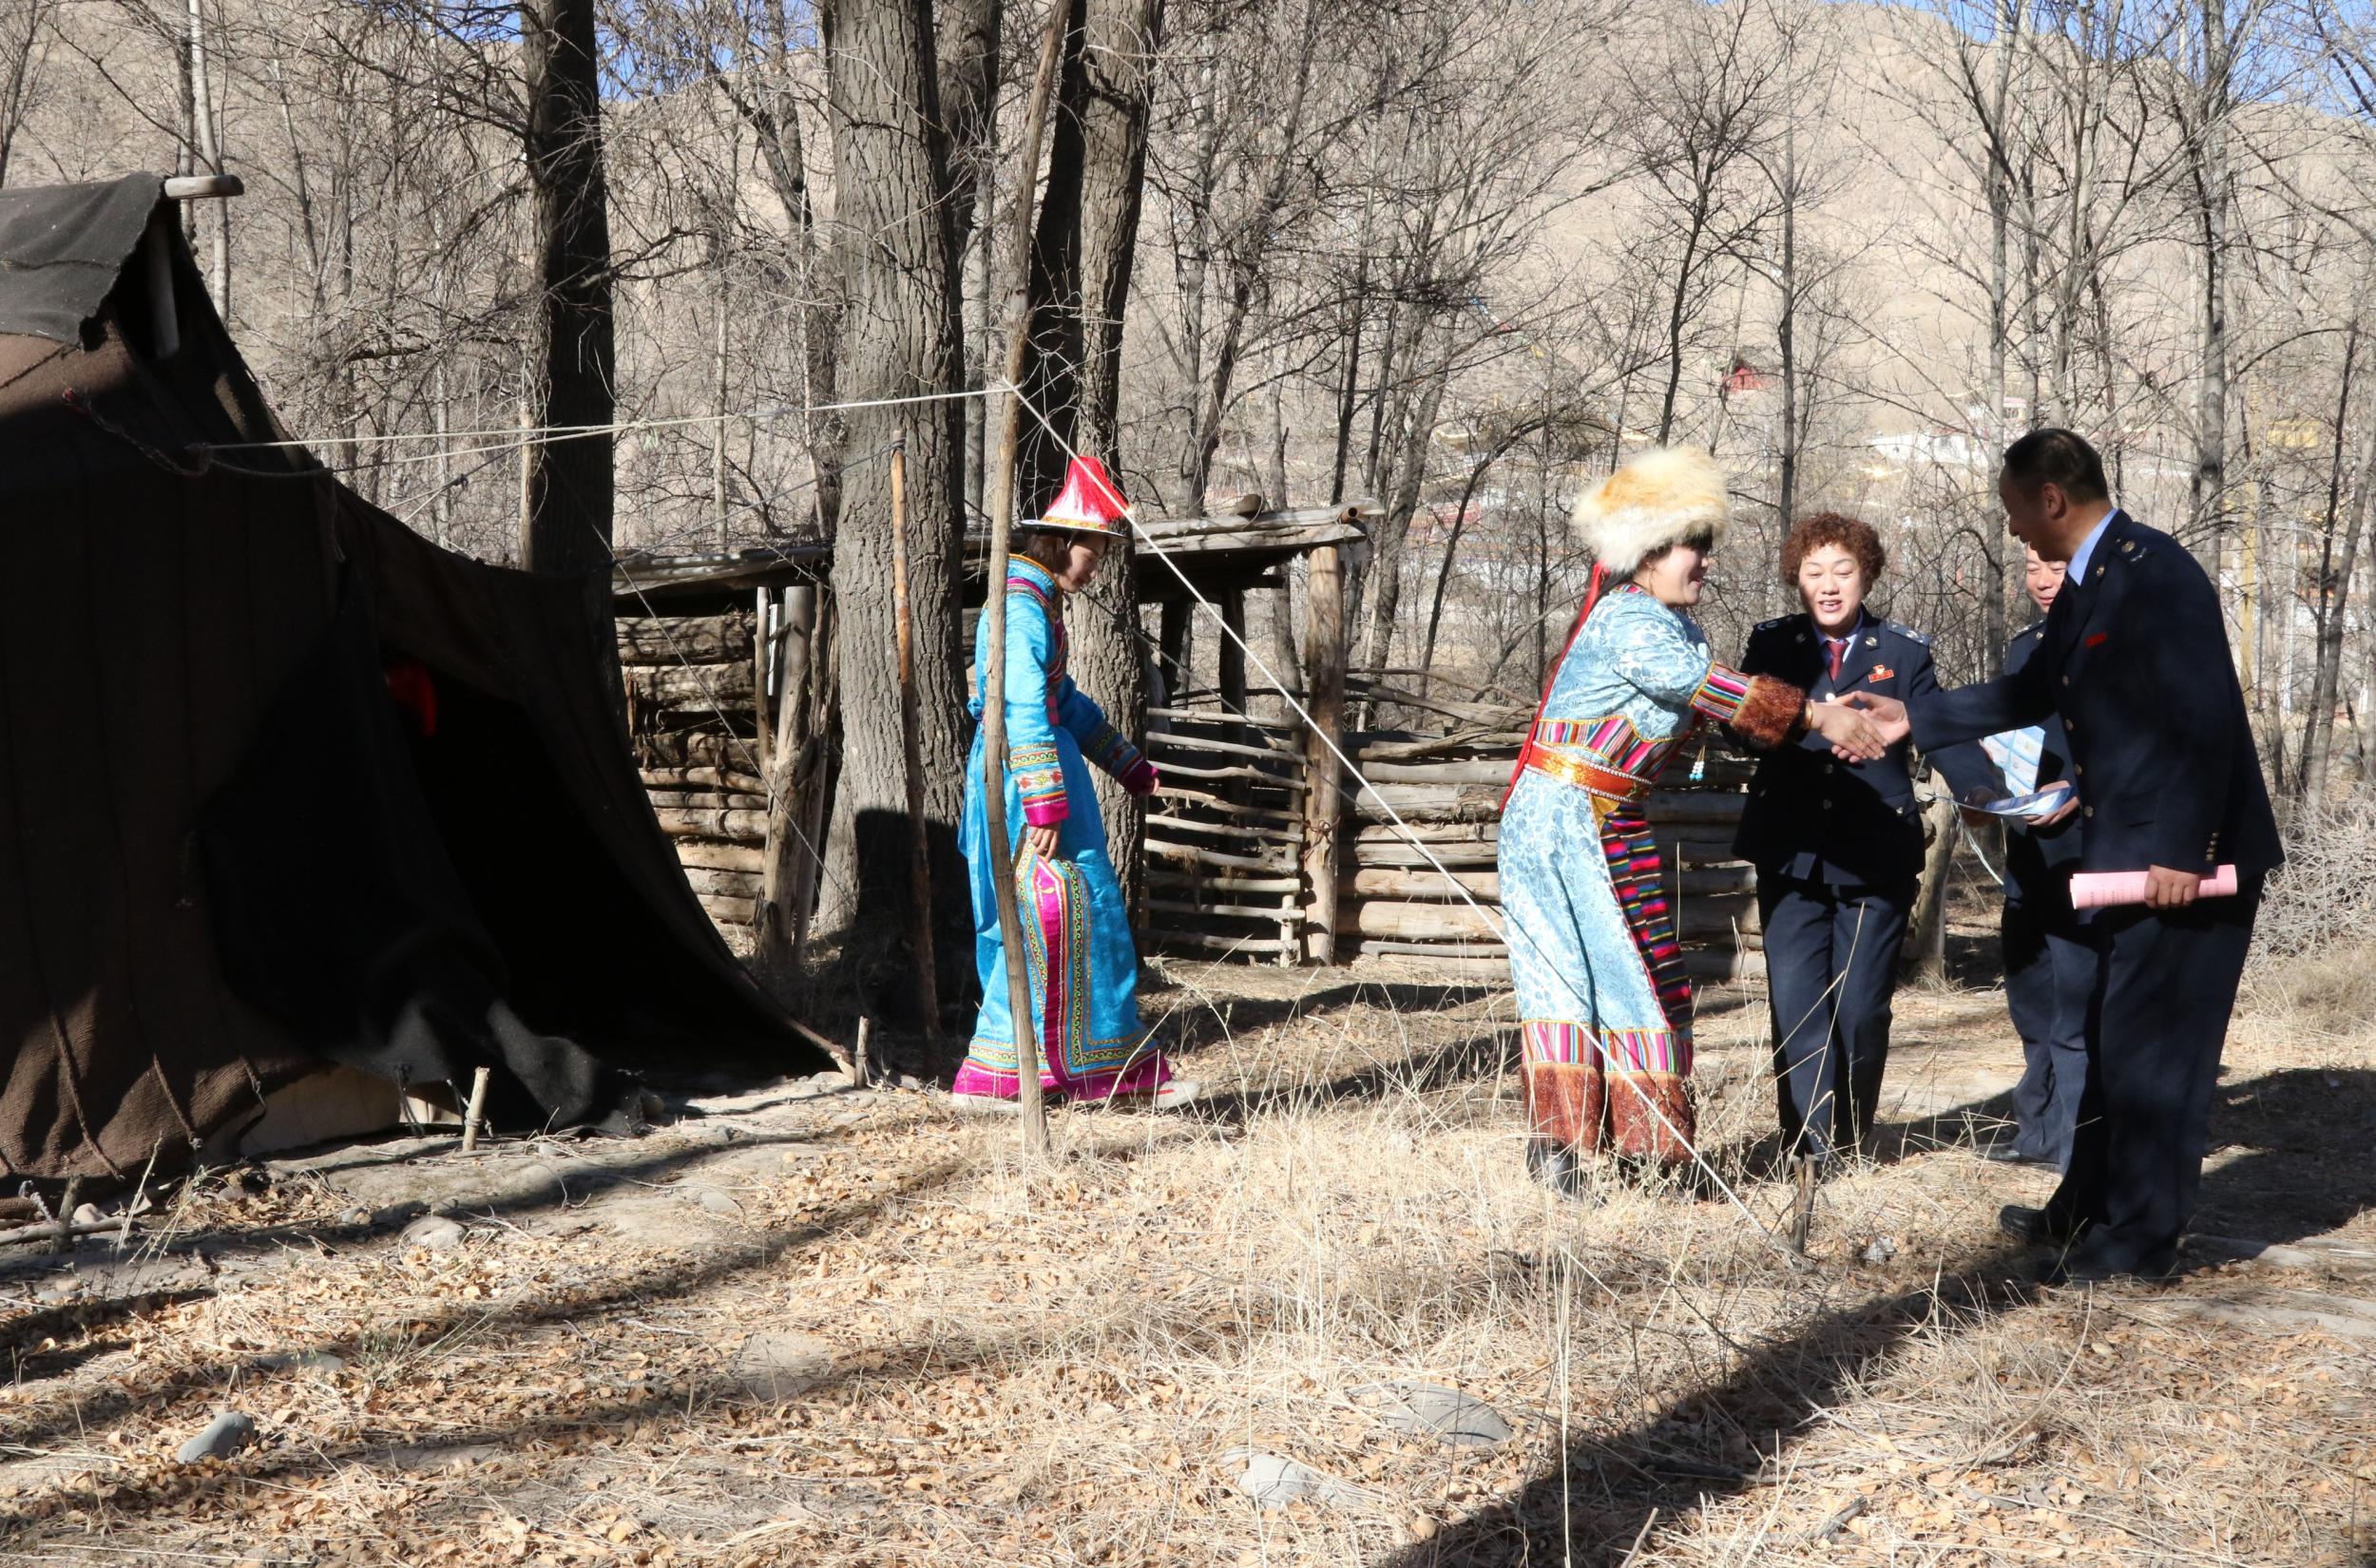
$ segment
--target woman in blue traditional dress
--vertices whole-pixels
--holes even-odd
[[[1810,704],[1804,690],[1767,676],[1746,677],[1712,660],[1706,637],[1685,612],[1698,601],[1707,563],[1730,517],[1725,477],[1705,452],[1677,449],[1641,452],[1578,498],[1574,524],[1596,556],[1592,585],[1551,676],[1504,804],[1498,852],[1499,882],[1521,1024],[1530,1172],[1563,1192],[1579,1190],[1582,1157],[1605,1151],[1653,1171],[1691,1159],[1696,1127],[1686,1085],[1691,1064],[1692,1001],[1657,851],[1642,812],[1660,767],[1696,725],[1714,720],[1752,746],[1769,747],[1811,729],[1852,755],[1879,754],[1878,736],[1849,709]]]
[[[1156,788],[1157,771],[1068,677],[1063,599],[1088,584],[1112,537],[1126,526],[1121,497],[1096,458],[1074,458],[1063,492],[1043,517],[1018,532],[1006,580],[1005,697],[1006,812],[1033,1006],[1042,1088],[1076,1101],[1143,1098],[1167,1106],[1194,1098],[1195,1085],[1173,1078],[1139,1017],[1136,948],[1086,764],[1093,761],[1140,796]],[[975,1105],[1014,1100],[1019,1092],[1016,1041],[984,793],[983,694],[979,683],[969,710],[977,723],[968,763],[962,840],[968,867],[982,1005],[953,1093]],[[989,621],[985,614],[976,636],[976,682],[987,680]]]

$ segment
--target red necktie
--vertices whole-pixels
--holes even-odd
[[[1836,680],[1839,676],[1847,644],[1847,639],[1827,639],[1828,672],[1830,679]]]

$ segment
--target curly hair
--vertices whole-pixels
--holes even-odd
[[[1839,546],[1856,559],[1868,590],[1879,580],[1887,562],[1886,550],[1875,528],[1864,520],[1831,510],[1804,515],[1795,520],[1785,538],[1781,560],[1781,582],[1795,587],[1801,566],[1809,554],[1827,546]]]

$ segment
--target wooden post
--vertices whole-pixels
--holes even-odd
[[[1170,705],[1178,707],[1190,683],[1187,651],[1191,621],[1191,602],[1182,596],[1164,600],[1160,606],[1159,639],[1160,656]]]
[[[483,1124],[484,1105],[490,1077],[490,1069],[483,1065],[475,1068],[465,1116],[461,1150],[465,1155],[474,1150]]]
[[[929,1041],[940,1040],[937,996],[937,974],[933,944],[931,889],[929,868],[918,696],[914,679],[906,524],[905,430],[896,436],[891,457],[891,524],[898,677],[901,696],[901,722],[909,825],[910,883],[910,947],[925,1033]]]
[[[813,650],[810,664],[814,675],[815,715],[804,752],[814,759],[802,788],[800,805],[802,872],[796,888],[792,959],[795,970],[799,965],[823,876],[827,791],[826,737],[837,735],[839,695],[836,602],[822,590],[814,648],[823,652],[820,660]]]
[[[775,666],[774,646],[770,625],[774,595],[772,589],[762,585],[755,591],[754,670],[755,751],[760,775],[764,777],[771,772],[774,741],[774,723],[771,714],[771,674]]]
[[[1310,557],[1305,649],[1307,705],[1314,722],[1306,739],[1305,838],[1302,868],[1305,886],[1305,956],[1316,965],[1336,963],[1337,874],[1337,828],[1341,807],[1339,765],[1330,746],[1342,743],[1346,665],[1343,602],[1343,567],[1340,547],[1332,545],[1317,547]]]
[[[1244,590],[1234,584],[1217,596],[1217,606],[1228,635],[1223,638],[1217,650],[1218,687],[1221,700],[1233,718],[1243,720],[1249,700],[1244,642]]]
[[[1017,450],[1022,410],[1018,392],[1029,341],[1029,255],[1034,211],[1031,181],[1036,179],[1054,79],[1071,7],[1051,6],[1027,113],[1022,169],[1026,171],[1023,198],[1015,206],[1007,276],[1013,279],[1007,315],[1007,353],[996,468],[989,480],[989,537],[985,614],[987,620],[983,723],[984,800],[994,891],[1006,961],[1018,1083],[1018,1108],[1026,1157],[1045,1154],[1049,1143],[1039,1075],[1041,1043],[1031,999],[1014,882],[1014,858],[1006,813],[1006,757],[1005,714],[1006,571],[1008,567]]]
[[[1942,984],[1946,976],[1945,953],[1948,887],[1958,837],[1958,816],[1952,790],[1943,776],[1931,770],[1927,783],[1935,797],[1922,814],[1927,843],[1917,899],[1909,917],[1908,933],[1900,961],[1900,979],[1908,982]]]
[[[757,947],[762,963],[783,962],[792,958],[796,906],[805,863],[799,818],[808,794],[818,793],[802,778],[800,766],[814,703],[808,682],[814,666],[811,645],[815,632],[818,590],[809,584],[785,589],[781,625],[782,657],[773,664],[782,675],[777,686],[776,733],[766,776],[771,795],[763,852]]]

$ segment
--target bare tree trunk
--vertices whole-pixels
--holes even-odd
[[[1118,477],[1125,466],[1120,447],[1121,354],[1138,234],[1155,65],[1163,18],[1163,0],[1065,0],[1071,10],[1059,80],[1046,185],[1036,226],[1029,282],[1030,337],[1023,387],[1055,431],[1025,416],[1020,498],[1027,517],[1055,494],[1065,469],[1066,447],[1100,457]],[[1146,710],[1144,670],[1133,588],[1135,542],[1125,531],[1069,626],[1072,674],[1126,736],[1143,734]],[[1094,784],[1126,904],[1136,907],[1141,880],[1143,809],[1140,801],[1100,772]]]
[[[1422,498],[1433,431],[1449,377],[1447,366],[1439,366],[1430,374],[1427,385],[1410,408],[1396,461],[1393,489],[1373,538],[1372,585],[1368,630],[1361,658],[1366,668],[1382,669],[1389,662],[1391,637],[1398,613],[1405,554],[1410,524]]]
[[[2347,335],[2337,414],[2333,473],[2329,488],[2313,618],[2317,640],[2316,660],[2297,780],[2297,799],[2316,812],[2326,801],[2334,740],[2334,713],[2341,700],[2342,663],[2348,626],[2349,593],[2376,477],[2376,420],[2366,420],[2349,513],[2339,545],[2336,534],[2346,423],[2349,410],[2355,354],[2361,334],[2356,319]]]
[[[534,441],[527,447],[521,557],[527,568],[549,575],[585,578],[594,603],[607,605],[612,561],[615,383],[611,267],[594,0],[521,0],[520,20],[527,87],[526,163],[533,191],[537,300],[530,365],[532,423],[542,427],[597,427],[592,433]]]
[[[2196,190],[2201,256],[2199,309],[2199,373],[2195,441],[2196,456],[2192,484],[2192,546],[2215,587],[2220,583],[2225,528],[2226,446],[2229,357],[2227,315],[2228,187],[2227,122],[2232,84],[2225,0],[2198,0],[2203,79],[2200,85]]]
[[[55,8],[53,0],[27,0],[18,19],[21,25],[10,29],[6,43],[0,43],[0,62],[4,62],[5,79],[0,79],[0,189],[6,186],[11,150],[32,105],[39,67],[46,52],[40,48],[43,28]]]
[[[1284,206],[1299,160],[1288,155],[1301,141],[1316,63],[1313,59],[1321,12],[1320,0],[1306,0],[1301,44],[1292,67],[1294,72],[1280,137],[1282,155],[1275,157],[1255,211],[1231,241],[1228,290],[1221,330],[1215,348],[1209,382],[1203,387],[1194,437],[1182,471],[1188,507],[1200,506],[1218,447],[1261,269],[1262,250]]]
[[[1004,0],[942,0],[938,7],[937,61],[941,111],[948,141],[951,243],[961,268],[961,338],[965,387],[977,392],[984,384],[991,354],[993,283],[991,275],[997,168],[996,117]],[[962,518],[980,519],[985,513],[983,488],[987,467],[987,403],[978,396],[963,403]]]
[[[956,264],[943,195],[947,190],[929,0],[838,0],[823,10],[835,172],[837,249],[847,305],[840,332],[840,392],[852,401],[945,395],[960,385]],[[872,466],[849,477],[840,499],[832,582],[836,602],[842,750],[819,920],[838,938],[873,1006],[890,1018],[913,1022],[935,999],[913,996],[901,946],[910,896],[890,497],[881,468]],[[963,796],[963,660],[959,645],[961,422],[955,401],[848,411],[847,449],[856,454],[887,452],[903,427],[908,433],[916,689],[922,722],[918,744],[930,825],[936,908],[936,950],[950,959],[971,951],[964,873],[954,830]]]
[[[225,173],[212,95],[208,49],[201,0],[187,0],[189,99],[192,108],[193,155],[212,174]],[[216,201],[201,204],[211,211],[212,242],[209,285],[217,314],[228,324],[230,293],[228,227],[229,208],[227,201]]]

